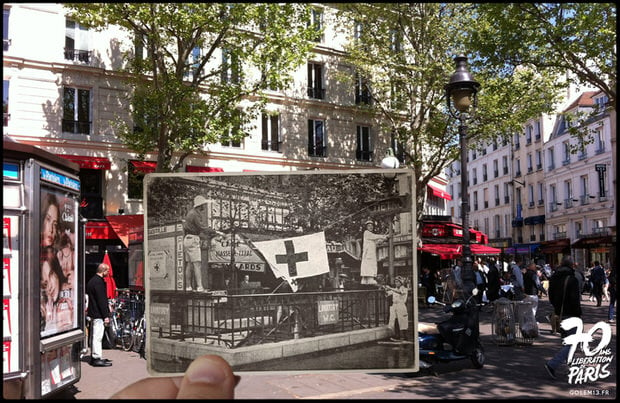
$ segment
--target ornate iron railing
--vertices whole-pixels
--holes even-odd
[[[182,340],[201,341],[205,343],[230,348],[262,344],[384,326],[388,320],[389,308],[385,292],[379,289],[359,290],[322,292],[236,295],[216,295],[217,293],[170,291],[151,291],[151,311],[147,321],[154,337]]]

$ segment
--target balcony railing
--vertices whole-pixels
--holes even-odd
[[[325,97],[325,89],[321,88],[308,87],[307,90],[307,94],[309,98],[318,99],[324,99]]]
[[[561,239],[565,239],[567,234],[566,232],[557,232],[553,234],[553,239],[556,240]]]
[[[239,347],[257,345],[364,329],[383,327],[387,324],[389,308],[384,290],[353,290],[347,291],[238,295],[217,295],[194,292],[168,291],[152,291],[151,295],[153,306],[157,308],[150,317],[149,325],[153,334],[160,338],[178,340],[198,340],[232,349]]]
[[[69,60],[78,61],[84,63],[89,63],[92,55],[92,51],[86,50],[81,50],[75,49],[65,48],[64,53],[64,59]]]
[[[87,134],[91,134],[91,126],[92,122],[88,121],[77,121],[73,120],[63,119],[62,122],[62,131],[66,133]]]

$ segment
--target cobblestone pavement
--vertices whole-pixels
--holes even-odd
[[[481,316],[481,334],[486,353],[486,363],[483,369],[474,369],[468,360],[436,365],[436,375],[420,373],[412,374],[374,374],[358,372],[352,373],[345,372],[301,374],[273,373],[261,375],[243,373],[235,394],[237,399],[479,399],[575,399],[580,398],[615,399],[617,388],[616,323],[611,324],[613,337],[609,345],[613,359],[609,368],[610,376],[578,385],[568,383],[567,370],[561,370],[557,380],[550,379],[542,365],[560,348],[561,342],[560,336],[550,334],[550,327],[544,318],[552,308],[544,297],[539,304],[537,318],[540,323],[540,334],[531,345],[519,345],[503,346],[496,344],[491,334],[491,306],[484,307]],[[95,368],[83,362],[81,380],[73,387],[53,397],[67,399],[84,399],[107,398],[123,387],[147,376],[146,361],[136,353],[117,350],[104,350],[104,356],[113,360],[113,367]],[[607,303],[598,308],[584,296],[582,303],[585,332],[594,324],[607,319]],[[444,315],[439,305],[429,308],[419,308],[419,321],[436,322]]]

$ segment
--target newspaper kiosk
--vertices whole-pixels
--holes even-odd
[[[34,399],[45,397],[75,384],[81,377],[80,355],[84,338],[84,252],[83,226],[80,222],[78,213],[80,192],[79,165],[35,147],[15,142],[4,136],[3,143],[3,381],[3,397]]]

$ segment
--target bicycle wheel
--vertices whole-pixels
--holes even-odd
[[[124,351],[130,351],[132,347],[133,343],[132,330],[132,326],[131,322],[125,322],[121,324],[120,329],[121,334],[119,338],[120,338],[120,342],[121,346]]]
[[[144,322],[144,318],[142,318],[135,327],[134,329],[133,338],[133,351],[136,352],[140,353],[143,348],[144,339],[145,333]]]

